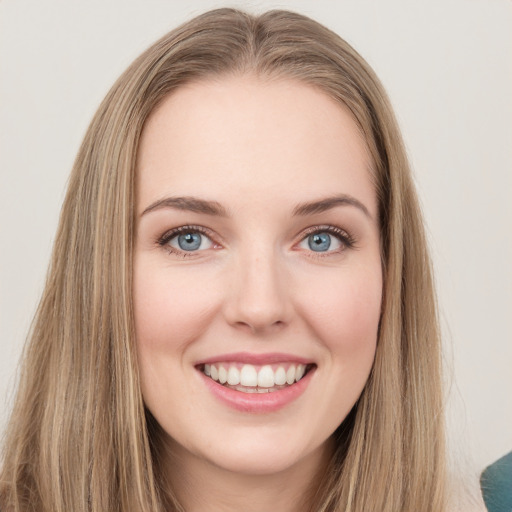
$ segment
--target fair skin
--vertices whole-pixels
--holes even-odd
[[[370,162],[363,139],[347,110],[318,90],[288,79],[266,80],[250,76],[236,76],[186,85],[163,101],[144,127],[137,164],[137,228],[134,269],[134,305],[138,353],[144,402],[167,435],[169,480],[186,511],[277,510],[281,512],[307,510],[305,495],[333,451],[331,435],[345,418],[363,390],[373,363],[382,297],[382,278],[377,199],[371,180]],[[250,383],[251,376],[262,380]]]

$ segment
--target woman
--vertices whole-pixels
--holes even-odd
[[[108,94],[91,124],[76,161],[63,209],[48,280],[25,356],[23,372],[6,442],[1,486],[1,510],[251,510],[374,511],[445,510],[444,445],[439,336],[431,272],[421,218],[400,134],[384,91],[371,69],[348,44],[313,20],[280,10],[254,17],[235,10],[223,9],[201,15],[162,38],[131,65]]]

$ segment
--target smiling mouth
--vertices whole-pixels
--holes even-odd
[[[206,376],[225,387],[245,393],[268,393],[277,391],[288,388],[298,382],[310,371],[317,365],[313,364],[305,364],[287,363],[263,365],[259,366],[258,365],[235,363],[221,363],[199,365],[198,369]]]

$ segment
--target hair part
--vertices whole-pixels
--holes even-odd
[[[188,83],[235,74],[251,74],[262,79],[290,78],[317,88],[349,109],[365,140],[372,163],[371,173],[379,203],[384,277],[382,315],[374,367],[357,405],[335,434],[338,448],[313,499],[315,512],[418,511],[445,510],[444,433],[440,341],[432,274],[422,218],[400,132],[387,96],[373,71],[352,47],[334,33],[309,18],[286,11],[272,11],[256,17],[234,9],[220,9],[203,14],[165,35],[137,59],[113,86],[93,118],[75,162],[61,216],[47,281],[25,352],[19,387],[6,437],[0,486],[0,503],[4,511],[144,511],[181,510],[166,483],[158,458],[158,425],[146,417],[138,377],[132,311],[132,257],[135,222],[135,180],[138,145],[145,121],[166,96]]]

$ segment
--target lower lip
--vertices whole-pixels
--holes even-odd
[[[236,410],[249,413],[268,413],[277,411],[283,408],[300,397],[310,383],[315,368],[312,368],[303,378],[294,384],[280,390],[266,393],[246,393],[226,387],[215,381],[201,372],[200,373],[206,386],[215,397],[225,404]]]

